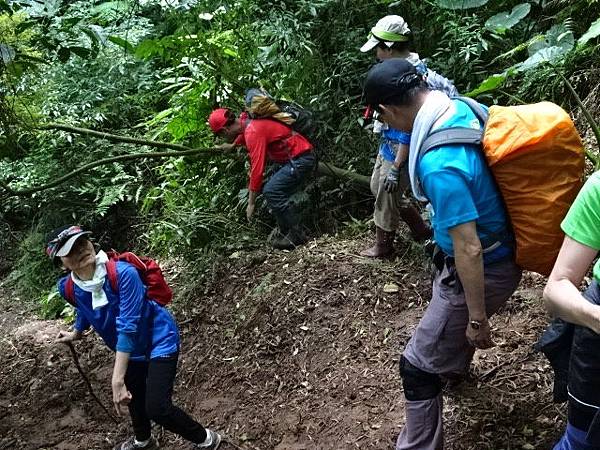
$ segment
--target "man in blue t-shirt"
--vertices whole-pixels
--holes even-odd
[[[449,378],[466,372],[476,348],[489,348],[494,345],[488,320],[512,295],[521,278],[521,270],[514,261],[513,240],[503,202],[479,146],[443,143],[427,151],[422,144],[431,131],[457,127],[481,130],[483,126],[467,104],[438,91],[431,91],[411,63],[400,59],[390,59],[372,68],[367,77],[364,88],[366,101],[380,113],[380,119],[397,129],[411,134],[408,165],[413,194],[418,200],[430,202],[434,235],[440,251],[434,259],[437,269],[433,282],[431,301],[400,359],[400,369],[405,395],[406,423],[396,442],[396,450],[436,450],[443,448],[442,405],[442,377]]]
[[[436,242],[446,255],[454,256],[453,244],[450,229],[460,224],[476,220],[477,232],[484,249],[483,260],[488,263],[505,258],[512,250],[511,241],[512,236],[508,233],[508,220],[500,194],[483,155],[478,146],[458,144],[437,147],[422,155],[415,167],[417,176],[432,208],[432,222]],[[448,109],[431,130],[459,127],[482,129],[481,124],[469,106],[460,100],[452,100]],[[500,239],[502,245],[494,246],[500,235],[507,239]]]

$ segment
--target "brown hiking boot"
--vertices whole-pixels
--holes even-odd
[[[431,238],[433,234],[431,227],[427,223],[416,208],[412,206],[399,209],[400,216],[407,225],[409,227],[412,238],[417,242],[421,242]]]
[[[395,231],[390,232],[386,231],[381,228],[377,227],[376,230],[376,239],[375,244],[371,247],[361,252],[359,255],[369,257],[376,258],[388,256],[393,252],[393,244],[395,236]]]

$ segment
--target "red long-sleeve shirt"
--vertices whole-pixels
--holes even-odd
[[[260,192],[262,187],[264,170],[268,159],[277,163],[284,163],[312,149],[312,144],[304,137],[297,133],[293,133],[289,127],[274,119],[253,119],[245,127],[243,132],[234,142],[239,145],[244,145],[247,149],[250,160],[249,191]],[[247,121],[246,114],[239,117],[244,125]]]

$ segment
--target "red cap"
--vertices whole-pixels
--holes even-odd
[[[218,133],[227,124],[230,113],[229,109],[223,108],[219,108],[212,111],[208,119],[208,123],[210,127],[214,133]]]

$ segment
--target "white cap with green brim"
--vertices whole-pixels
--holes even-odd
[[[406,22],[401,16],[395,15],[390,15],[382,18],[377,23],[371,30],[368,41],[360,48],[360,52],[367,52],[373,49],[381,43],[384,43],[388,48],[398,42],[405,42],[409,40],[410,30]]]

